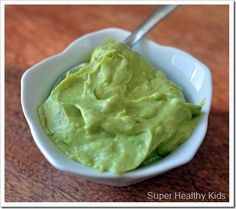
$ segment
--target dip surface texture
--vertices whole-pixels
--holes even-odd
[[[99,171],[110,171],[116,174],[121,174],[127,171],[132,170],[140,166],[149,164],[158,160],[170,153],[186,140],[192,133],[200,115],[201,107],[190,103],[186,102],[179,86],[168,80],[162,72],[155,69],[149,64],[137,53],[122,44],[111,41],[97,47],[91,56],[89,63],[78,70],[67,74],[65,78],[51,91],[50,95],[47,99],[39,108],[39,116],[44,129],[47,134],[61,151],[70,158],[82,164],[93,168]]]

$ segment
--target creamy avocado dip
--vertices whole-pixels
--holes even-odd
[[[116,174],[121,174],[125,172],[154,162],[159,160],[174,150],[188,138],[192,133],[197,123],[201,110],[201,106],[196,105],[186,102],[180,87],[166,78],[163,72],[157,70],[152,66],[137,53],[133,51],[125,45],[113,41],[109,41],[95,49],[90,58],[89,62],[79,70],[68,73],[64,79],[53,89],[45,102],[40,106],[38,111],[41,123],[48,136],[65,155],[83,165],[91,167],[101,172],[106,171],[110,171]]]

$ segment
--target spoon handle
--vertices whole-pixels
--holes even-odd
[[[163,19],[166,17],[179,6],[177,5],[161,5],[139,26],[124,40],[124,44],[132,48],[135,44],[139,41],[152,29]]]

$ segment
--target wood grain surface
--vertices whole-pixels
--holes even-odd
[[[119,27],[132,31],[156,6],[64,6],[32,6],[7,5],[5,13],[6,17],[5,22],[6,35],[5,56],[5,147],[5,200],[10,202],[21,201],[33,202],[42,201],[46,202],[63,201],[100,201],[156,201],[148,199],[148,192],[159,193],[168,193],[181,192],[185,193],[196,192],[202,193],[215,192],[226,193],[226,199],[215,199],[207,198],[203,201],[228,201],[229,187],[229,93],[228,85],[229,79],[228,47],[229,43],[228,36],[228,6],[184,6],[180,8],[150,33],[149,38],[161,44],[173,46],[187,51],[209,66],[212,71],[214,92],[211,112],[209,118],[209,125],[207,134],[198,152],[189,163],[161,175],[132,186],[120,188],[98,184],[84,180],[82,178],[61,172],[53,168],[42,155],[33,140],[30,130],[22,113],[20,101],[20,79],[25,70],[45,58],[61,51],[73,40],[89,32],[108,27]],[[200,200],[181,200],[172,199],[164,201],[198,201]]]

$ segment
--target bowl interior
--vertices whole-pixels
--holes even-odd
[[[108,39],[113,39],[121,42],[128,36],[129,32],[119,29],[111,28],[92,33],[78,39],[73,42],[62,52],[43,61],[29,69],[23,76],[22,81],[22,107],[27,120],[30,126],[33,137],[38,146],[41,151],[50,162],[53,165],[59,169],[87,176],[101,176],[101,174],[89,168],[83,166],[69,159],[62,154],[51,141],[44,132],[40,123],[37,113],[37,109],[45,100],[49,95],[52,87],[60,75],[72,67],[76,65],[87,61],[95,47],[103,43]],[[164,71],[168,78],[181,86],[188,101],[198,104],[205,98],[205,103],[203,107],[203,113],[200,121],[192,136],[182,145],[175,151],[161,161],[154,165],[152,165],[129,172],[124,176],[130,176],[137,175],[143,176],[149,173],[149,175],[160,172],[159,173],[182,164],[190,160],[197,150],[203,139],[206,131],[208,114],[210,109],[211,99],[211,76],[207,67],[190,55],[180,50],[173,48],[159,45],[151,41],[143,40],[133,49],[144,57],[154,66],[158,69]],[[111,173],[103,173],[103,177],[115,177]]]

